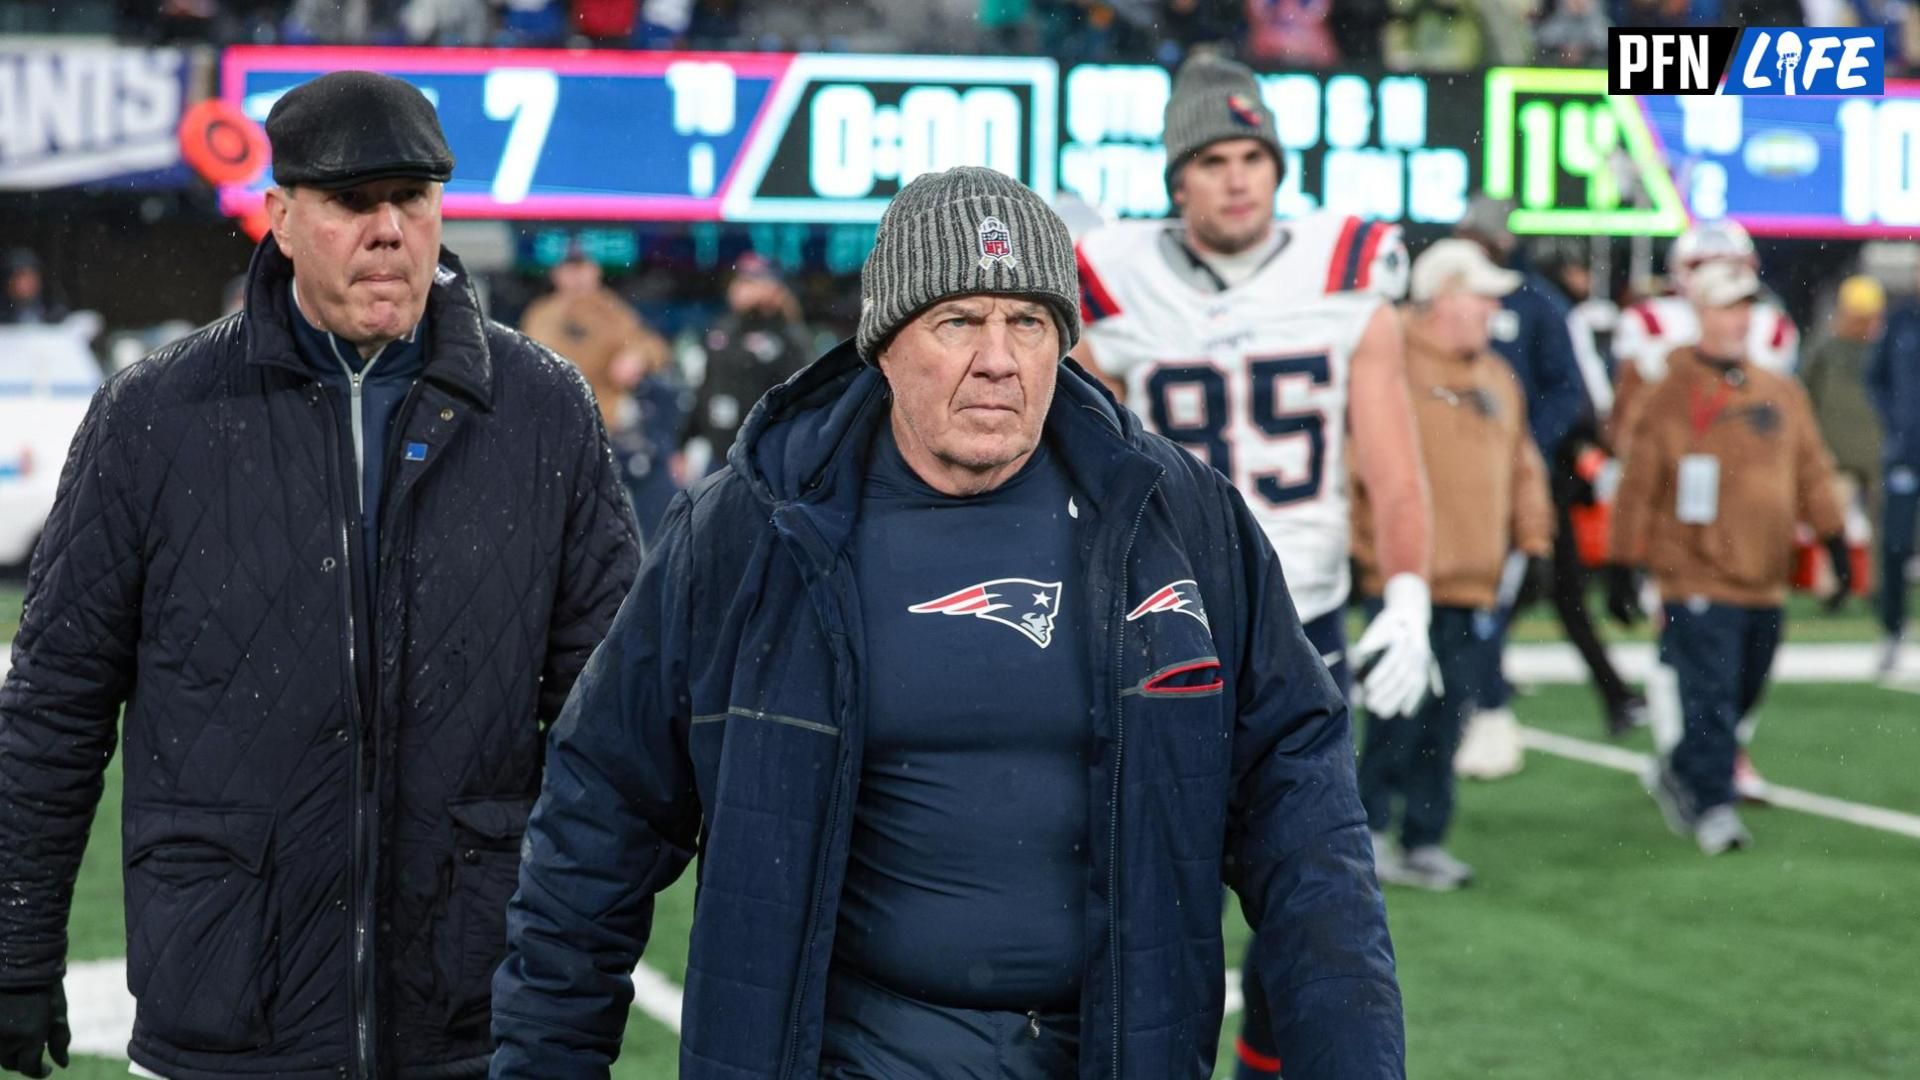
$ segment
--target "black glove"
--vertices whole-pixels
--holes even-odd
[[[1536,556],[1529,556],[1525,571],[1514,604],[1514,611],[1523,611],[1531,607],[1550,594],[1552,586],[1552,573],[1547,559]]]
[[[35,1078],[48,1078],[52,1072],[43,1058],[43,1050],[62,1068],[67,1067],[70,1038],[66,1001],[61,983],[49,987],[31,990],[0,990],[0,1072],[12,1072]]]
[[[1825,601],[1825,610],[1829,613],[1838,612],[1846,603],[1853,586],[1853,573],[1850,553],[1844,537],[1837,535],[1826,540],[1826,547],[1835,581],[1835,590]]]
[[[1639,586],[1636,574],[1632,568],[1620,565],[1609,565],[1604,571],[1607,610],[1614,620],[1624,627],[1633,627],[1643,620],[1644,614],[1639,601]]]

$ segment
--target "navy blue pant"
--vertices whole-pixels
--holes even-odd
[[[1451,821],[1454,804],[1453,760],[1466,718],[1478,707],[1493,635],[1487,614],[1466,608],[1435,606],[1429,636],[1444,684],[1444,694],[1428,700],[1413,716],[1382,719],[1369,715],[1358,770],[1359,790],[1372,832],[1392,832],[1398,810],[1401,842],[1407,850],[1442,843]]]
[[[909,999],[837,966],[830,972],[819,1080],[890,1080],[934,1076],[956,1080],[1045,1080],[1078,1076],[1079,1016],[1077,1012],[986,1011],[935,1006]]]
[[[1881,535],[1881,562],[1883,578],[1879,604],[1882,623],[1889,636],[1900,637],[1906,624],[1908,591],[1905,570],[1915,553],[1916,519],[1920,517],[1920,479],[1913,468],[1894,466],[1888,468],[1885,480]]]
[[[1736,725],[1761,699],[1782,632],[1781,609],[1740,607],[1697,602],[1665,604],[1665,623],[1659,645],[1661,662],[1676,671],[1683,719],[1683,736],[1672,752],[1670,766],[1691,797],[1694,813],[1735,801],[1733,774],[1738,747]]]
[[[1277,1057],[1277,1043],[1273,1033],[1270,1007],[1254,960],[1255,950],[1247,950],[1242,973],[1243,1006],[1241,1034],[1236,1048],[1241,1077],[1274,1076],[1275,1070],[1266,1066]],[[1344,699],[1351,700],[1352,672],[1348,659],[1343,610],[1337,610],[1303,624],[1303,629],[1310,644],[1326,663]]]

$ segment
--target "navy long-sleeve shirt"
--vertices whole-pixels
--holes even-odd
[[[836,959],[892,991],[930,1004],[970,1009],[1077,1009],[1080,989],[1088,866],[1090,699],[1084,598],[1071,595],[1079,579],[1072,491],[1065,470],[1044,444],[1016,476],[992,492],[969,498],[943,496],[911,472],[884,423],[874,441],[873,465],[862,492],[855,563],[869,658],[865,673],[868,721],[852,845],[836,938]]]
[[[1502,311],[1495,316],[1491,346],[1513,367],[1525,393],[1532,436],[1545,461],[1552,463],[1561,444],[1589,406],[1568,324],[1569,305],[1554,286],[1539,274],[1527,273],[1525,283],[1502,300]]]

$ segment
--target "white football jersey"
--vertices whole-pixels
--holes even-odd
[[[1650,298],[1625,310],[1613,336],[1613,350],[1617,364],[1633,363],[1644,382],[1657,382],[1666,375],[1668,354],[1676,349],[1698,343],[1700,327],[1697,314],[1691,304],[1677,295]],[[1755,304],[1748,340],[1748,358],[1758,367],[1790,376],[1796,371],[1799,334],[1790,316],[1774,304],[1763,301]]]
[[[1278,553],[1299,615],[1307,621],[1341,608],[1349,590],[1348,391],[1353,351],[1375,309],[1404,290],[1408,261],[1397,227],[1333,213],[1277,223],[1281,243],[1269,260],[1239,285],[1204,287],[1169,260],[1191,258],[1177,242],[1184,232],[1178,222],[1122,222],[1083,236],[1078,248],[1086,335],[1098,366],[1127,387],[1127,403],[1151,429],[1184,446],[1231,478]]]

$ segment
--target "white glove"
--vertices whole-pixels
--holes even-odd
[[[1416,574],[1402,572],[1385,583],[1383,611],[1371,621],[1352,653],[1354,670],[1362,674],[1355,704],[1363,704],[1372,715],[1383,718],[1413,714],[1430,691],[1436,695],[1441,692],[1440,674],[1433,657],[1429,635],[1431,604],[1428,584]]]

